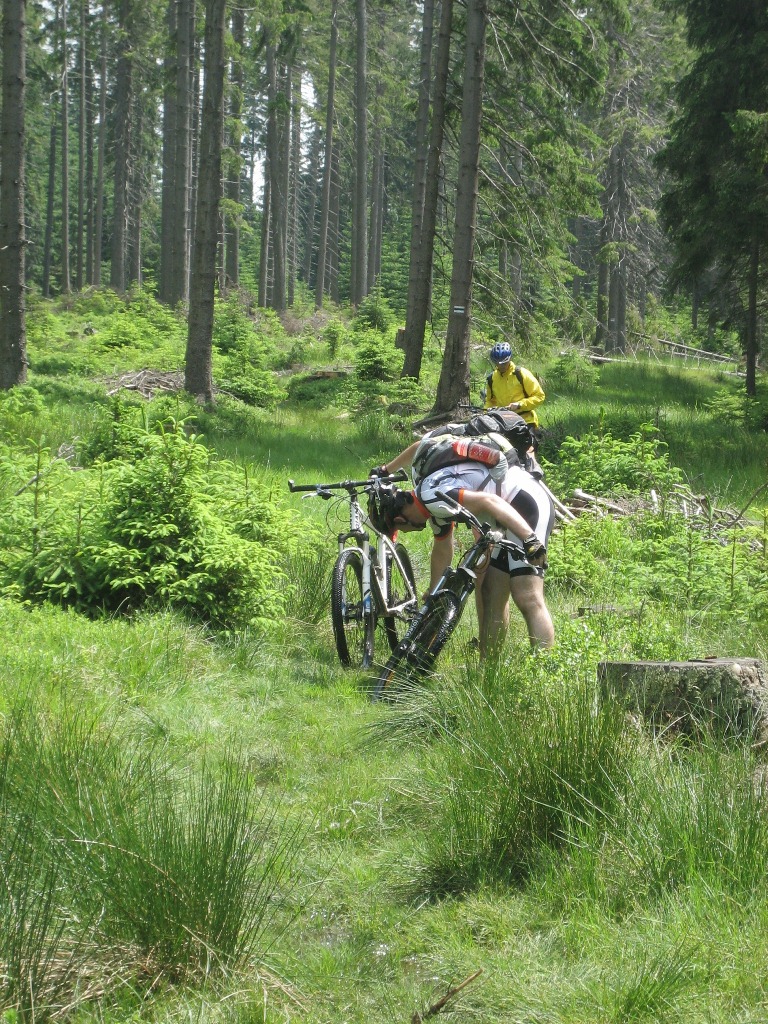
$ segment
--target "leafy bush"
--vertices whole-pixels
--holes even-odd
[[[217,462],[185,424],[167,420],[154,431],[117,423],[116,457],[75,475],[58,465],[39,468],[46,453],[38,450],[37,461],[29,459],[24,474],[39,479],[16,498],[9,486],[5,491],[0,577],[5,591],[32,602],[48,600],[90,615],[167,607],[178,608],[220,629],[235,629],[281,612],[284,601],[281,553],[289,549],[296,535],[290,520],[251,487],[246,474],[229,462]]]
[[[396,317],[387,300],[377,288],[361,301],[358,307],[356,315],[353,321],[353,328],[357,331],[374,331],[385,335],[395,323]]]
[[[266,347],[256,333],[254,323],[243,306],[237,294],[233,293],[225,299],[217,299],[214,306],[213,343],[217,350],[224,354],[237,352],[246,353],[252,358],[262,355]]]
[[[374,331],[366,331],[358,336],[354,358],[355,374],[359,381],[390,382],[398,378],[402,362],[402,354],[396,349],[392,340],[381,336]]]
[[[343,323],[338,319],[332,319],[324,327],[322,333],[322,337],[328,346],[329,355],[333,360],[337,356],[340,348],[346,337],[346,329]]]
[[[323,409],[336,404],[346,392],[346,380],[344,376],[320,378],[305,374],[297,374],[289,379],[286,390],[288,398],[291,404],[300,404],[315,408]]]
[[[548,468],[555,493],[570,494],[575,487],[599,495],[623,493],[642,493],[654,488],[658,491],[665,491],[683,480],[682,472],[670,464],[666,445],[657,439],[658,429],[650,424],[644,424],[626,441],[617,439],[610,432],[585,434],[579,438],[567,437],[560,445],[558,461]]]
[[[547,370],[546,381],[548,391],[570,394],[576,393],[585,388],[594,388],[599,378],[599,370],[581,351],[572,350],[558,358],[554,364]]]
[[[612,600],[618,591],[624,601],[647,607],[645,618],[653,618],[654,609],[697,611],[705,612],[714,619],[721,618],[733,624],[765,621],[768,605],[764,597],[768,583],[768,568],[762,555],[764,540],[755,549],[755,528],[732,530],[726,537],[694,529],[683,515],[637,509],[631,516],[613,518],[584,515],[551,538],[548,585],[587,597],[590,604]],[[649,656],[638,651],[636,657]]]
[[[258,368],[244,363],[238,355],[229,355],[218,373],[218,386],[225,391],[248,405],[271,409],[285,399],[286,392],[271,371]]]
[[[735,392],[732,387],[721,387],[704,405],[716,417],[732,424],[739,424],[753,430],[757,429],[768,430],[768,395],[763,387],[756,397],[747,396],[743,391]]]

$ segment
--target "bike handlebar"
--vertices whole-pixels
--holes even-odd
[[[319,494],[334,490],[345,490],[349,492],[365,487],[378,481],[386,483],[390,483],[408,480],[408,474],[401,468],[396,473],[385,476],[371,477],[361,480],[348,480],[335,483],[307,484],[296,484],[292,479],[288,480],[289,491],[293,493],[298,492],[315,492]]]

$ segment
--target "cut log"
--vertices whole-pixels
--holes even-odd
[[[719,735],[739,736],[749,734],[757,744],[768,740],[768,672],[764,661],[752,658],[710,658],[712,659],[671,662],[648,661],[626,662],[601,662],[598,668],[598,677],[603,693],[615,696],[632,712],[647,720],[654,728],[696,734],[712,732]]]

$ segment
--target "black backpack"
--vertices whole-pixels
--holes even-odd
[[[455,442],[464,441],[469,437],[477,440],[477,443],[487,448],[496,449],[504,454],[509,465],[526,465],[506,439],[498,432],[491,432],[483,434],[468,433],[462,424],[448,424],[428,432],[423,438],[414,455],[411,469],[414,483],[418,485],[426,477],[444,467],[468,461],[476,461],[471,449],[463,454],[456,450]]]
[[[464,426],[462,433],[466,436],[478,436],[493,433],[501,434],[512,446],[519,456],[521,463],[525,466],[526,454],[533,444],[534,440],[530,426],[518,413],[508,409],[499,408],[487,410],[483,413],[473,416]]]

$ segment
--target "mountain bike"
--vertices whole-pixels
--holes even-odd
[[[381,486],[408,479],[407,474],[401,469],[397,474],[354,481],[350,480],[337,483],[296,485],[293,480],[287,481],[291,492],[310,492],[306,496],[349,501],[349,530],[338,534],[339,552],[333,570],[331,588],[331,616],[337,652],[342,665],[368,669],[373,663],[376,624],[381,624],[391,650],[395,651],[418,604],[414,573],[408,552],[403,544],[376,530],[361,505],[360,494],[375,496]],[[369,531],[376,536],[373,544]]]
[[[502,532],[494,529],[487,523],[482,523],[468,510],[442,491],[436,491],[437,496],[455,512],[454,521],[470,526],[475,532],[475,540],[455,568],[449,566],[413,618],[407,630],[376,679],[372,692],[372,700],[376,701],[393,695],[397,688],[406,686],[431,671],[438,656],[458,625],[467,601],[477,585],[477,575],[487,567],[494,546],[514,553],[515,557],[525,559],[525,554],[520,545],[505,538]]]

